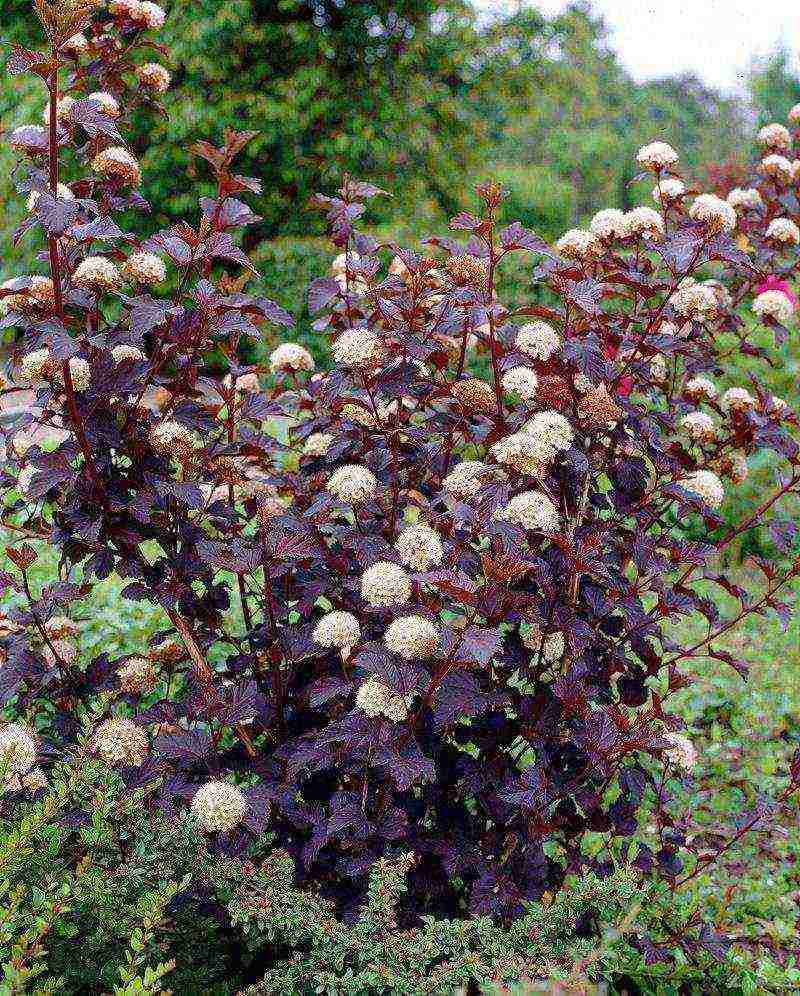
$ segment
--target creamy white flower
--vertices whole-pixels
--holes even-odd
[[[113,177],[118,179],[123,183],[129,186],[138,186],[141,181],[141,169],[135,157],[125,149],[121,147],[110,147],[95,156],[92,160],[91,167],[97,174],[103,177]]]
[[[363,574],[361,580],[361,594],[365,601],[372,607],[388,607],[405,603],[410,600],[412,589],[411,581],[404,569],[390,562],[382,561],[371,566]]]
[[[370,718],[385,717],[393,722],[401,722],[407,718],[409,706],[413,696],[403,696],[389,688],[376,678],[368,678],[360,687],[356,696],[356,706]]]
[[[75,199],[74,195],[69,187],[62,183],[58,183],[56,195],[58,199],[67,201]],[[35,210],[42,193],[38,190],[34,189],[29,194],[26,204],[27,211],[31,213]],[[47,191],[49,196],[50,191]]]
[[[22,775],[28,772],[36,763],[38,753],[37,740],[33,730],[21,724],[10,723],[0,727],[0,763],[5,769],[7,775]]]
[[[788,120],[793,123],[800,123],[800,103],[797,103],[792,107],[788,113]]]
[[[135,656],[130,658],[117,669],[117,676],[122,690],[129,694],[147,694],[153,691],[158,681],[158,674],[152,661],[145,657]]]
[[[686,192],[686,187],[683,181],[674,177],[665,177],[659,181],[653,189],[651,195],[654,201],[658,204],[674,202],[683,196]]]
[[[40,348],[32,351],[24,355],[20,363],[19,377],[22,382],[35,386],[45,381],[47,376],[52,368],[53,358],[48,348]]]
[[[536,373],[528,367],[516,366],[506,371],[502,377],[502,386],[505,391],[519,396],[523,401],[530,402],[535,399],[538,386],[538,379]]]
[[[759,318],[769,317],[782,324],[787,324],[791,319],[794,313],[795,307],[792,301],[783,292],[776,290],[767,290],[758,295],[753,302],[752,309]]]
[[[171,82],[171,75],[165,67],[157,63],[147,63],[136,68],[136,75],[141,86],[156,93],[163,93],[167,91]]]
[[[50,638],[75,638],[79,633],[79,625],[67,616],[59,615],[51,617],[45,624],[43,628]]]
[[[754,188],[734,188],[727,194],[727,200],[731,207],[738,210],[755,210],[763,206],[763,201],[759,191]]]
[[[712,508],[717,508],[722,504],[725,494],[723,484],[717,475],[707,470],[698,470],[679,480],[678,485],[687,491],[697,496]]]
[[[716,428],[713,418],[707,414],[699,412],[690,412],[683,416],[680,423],[681,425],[693,439],[699,442],[710,442],[716,437]]]
[[[77,33],[66,40],[62,45],[62,50],[68,54],[79,55],[84,53],[88,48],[88,41],[84,34]]]
[[[796,245],[800,244],[800,229],[790,218],[780,217],[772,220],[769,224],[766,233],[766,237],[778,243],[790,245]]]
[[[654,355],[651,359],[649,365],[650,375],[653,380],[659,383],[663,383],[667,377],[667,361],[665,356],[659,353]]]
[[[270,368],[272,373],[295,371],[313,371],[315,365],[311,353],[304,347],[295,343],[282,343],[270,354]]]
[[[204,831],[209,832],[228,832],[241,825],[248,813],[249,805],[243,792],[236,786],[228,782],[216,780],[204,784],[195,794],[191,803],[191,811]]]
[[[372,472],[366,468],[358,465],[345,465],[334,471],[327,484],[327,489],[341,501],[350,504],[356,504],[373,497],[377,489],[377,480]]]
[[[721,402],[723,407],[730,411],[744,411],[756,408],[756,400],[746,389],[739,387],[731,387],[724,392]]]
[[[760,168],[761,172],[777,180],[787,183],[792,181],[794,174],[793,164],[784,156],[777,154],[772,154],[767,156],[761,161]]]
[[[733,232],[737,222],[736,213],[728,202],[713,194],[700,194],[692,203],[689,214],[692,219],[705,225],[710,231]]]
[[[107,258],[98,256],[92,256],[84,259],[77,267],[73,274],[73,282],[75,286],[96,291],[109,291],[118,288],[121,283],[121,274],[115,263]]]
[[[166,14],[163,8],[156,3],[149,0],[142,0],[133,15],[134,19],[146,25],[149,29],[154,30],[160,29],[164,25],[166,18]]]
[[[319,432],[317,433],[312,433],[305,441],[303,448],[303,454],[315,458],[321,457],[326,455],[334,439],[332,434]]]
[[[185,426],[173,420],[167,420],[153,427],[150,432],[149,437],[151,445],[155,451],[166,457],[170,457],[174,455],[183,456],[189,455],[195,449],[195,440],[191,431]]]
[[[637,163],[645,168],[656,172],[667,167],[675,166],[679,160],[678,154],[672,146],[662,141],[655,141],[639,149],[636,156]]]
[[[385,352],[382,342],[375,333],[366,328],[354,328],[341,333],[332,345],[332,354],[335,362],[350,368],[365,368],[379,362],[383,359]]]
[[[87,99],[92,100],[99,104],[102,112],[109,117],[115,119],[120,116],[120,107],[118,102],[110,93],[103,91],[97,91],[89,94]]]
[[[137,347],[125,344],[121,344],[112,348],[111,352],[111,356],[115,364],[118,364],[125,361],[139,362],[145,360],[145,354]]]
[[[155,286],[165,280],[167,275],[166,265],[160,257],[150,252],[140,251],[130,255],[123,264],[123,273],[129,278],[138,283],[148,286]]]
[[[670,298],[670,303],[677,313],[694,321],[707,321],[716,317],[719,307],[719,303],[716,295],[712,289],[702,284],[694,282],[685,281]]]
[[[544,321],[536,321],[523,325],[518,331],[515,338],[515,347],[522,353],[532,358],[545,362],[551,358],[561,347],[561,340],[556,330]]]
[[[639,206],[629,211],[625,216],[628,236],[641,236],[659,238],[665,234],[665,224],[662,215],[650,207]]]
[[[323,616],[316,625],[313,634],[314,641],[324,647],[343,649],[350,648],[358,644],[361,638],[360,625],[357,618],[351,613],[344,611],[332,611]]]
[[[69,119],[75,100],[70,96],[64,96],[57,101],[56,108],[56,116],[58,121],[62,122]],[[49,126],[51,108],[49,100],[45,106],[43,113],[43,120],[45,125]]]
[[[549,664],[558,660],[563,656],[565,648],[565,638],[563,632],[557,631],[544,636],[536,623],[529,622],[521,624],[520,633],[523,645],[537,654],[541,653],[542,659]]]
[[[502,518],[519,525],[528,530],[551,534],[557,533],[561,528],[561,520],[559,512],[549,497],[541,491],[528,491],[520,494],[511,499],[505,508],[495,513],[496,518]]]
[[[708,378],[701,376],[696,376],[687,381],[683,392],[692,400],[696,401],[701,399],[708,400],[713,400],[717,397],[718,391],[713,382]]]
[[[555,410],[548,410],[536,414],[523,428],[523,432],[536,440],[542,452],[551,454],[551,460],[557,453],[569,448],[574,440],[574,431],[572,426],[566,418]]]
[[[502,479],[502,472],[479,461],[462,461],[454,467],[442,481],[443,489],[460,498],[467,498],[474,495],[490,482]]]
[[[534,435],[521,431],[510,435],[500,440],[492,446],[492,453],[497,461],[504,465],[512,467],[521,473],[538,478],[544,475],[547,465],[555,455],[554,451]]]
[[[441,564],[444,556],[444,552],[440,536],[435,530],[423,523],[415,523],[407,526],[401,531],[396,542],[395,547],[402,562],[408,568],[418,571],[424,571]]]
[[[788,129],[783,125],[779,123],[772,123],[762,127],[758,133],[758,141],[763,147],[785,151],[791,150],[792,145],[792,138]]]
[[[79,357],[74,357],[69,360],[69,368],[72,384],[74,391],[80,393],[88,389],[91,383],[91,369],[88,362],[84,359]],[[63,385],[64,381],[63,368],[60,362],[54,365],[54,378],[56,382]]]
[[[664,750],[664,757],[671,763],[688,771],[692,770],[697,761],[698,753],[691,741],[686,737],[677,733],[667,732],[662,734],[662,738],[669,742],[670,746]]]
[[[556,242],[555,248],[558,253],[566,258],[584,261],[588,261],[600,258],[604,252],[603,247],[597,236],[591,231],[573,228],[564,233]]]
[[[425,658],[431,656],[438,647],[440,638],[436,626],[428,619],[414,615],[408,615],[397,619],[392,622],[384,634],[384,642],[389,651],[408,660]]]
[[[110,765],[123,764],[127,766],[139,766],[144,763],[149,752],[148,738],[144,730],[127,718],[111,718],[102,723],[95,733],[92,745],[95,753]]]
[[[628,234],[628,227],[625,213],[615,208],[607,208],[596,213],[591,220],[589,229],[598,237],[607,241],[626,238]]]

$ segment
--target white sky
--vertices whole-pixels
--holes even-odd
[[[603,15],[610,29],[610,43],[629,72],[638,80],[693,71],[709,84],[726,89],[739,89],[753,57],[768,54],[781,40],[796,53],[800,50],[800,0],[592,0],[593,10]],[[567,0],[519,0],[547,14],[558,13],[567,6]],[[473,0],[478,7],[511,10],[518,6],[518,0]]]

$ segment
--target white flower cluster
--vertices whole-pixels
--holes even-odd
[[[718,476],[709,470],[698,470],[681,479],[677,482],[679,486],[697,496],[712,508],[718,508],[722,503],[725,496],[724,487]]]
[[[520,366],[515,366],[504,373],[501,381],[504,391],[518,395],[524,402],[531,402],[535,399],[538,387],[538,379],[536,373],[528,367]]]
[[[141,86],[156,93],[163,93],[167,91],[171,82],[171,75],[165,67],[157,63],[147,63],[136,68],[136,75]]]
[[[716,427],[712,417],[702,412],[691,412],[684,415],[681,420],[681,425],[687,432],[692,439],[702,443],[707,443],[713,440],[716,435]]]
[[[794,176],[794,168],[792,162],[782,155],[778,154],[770,154],[763,158],[760,165],[760,171],[778,181],[788,183],[792,181]]]
[[[773,319],[782,324],[787,324],[793,316],[795,308],[793,303],[787,295],[777,290],[767,290],[758,295],[753,302],[752,310],[761,319],[768,317]]]
[[[665,234],[665,224],[664,219],[660,213],[647,206],[639,206],[629,211],[625,216],[626,228],[628,237],[642,236],[658,239]]]
[[[153,663],[149,658],[135,656],[130,658],[117,669],[117,676],[122,690],[129,694],[146,694],[153,691],[157,683],[158,677],[156,669]]]
[[[735,211],[731,205],[726,201],[714,194],[700,194],[692,203],[689,214],[692,219],[705,225],[710,231],[719,232],[732,232],[736,226],[737,218]]]
[[[664,757],[671,763],[688,771],[692,770],[696,763],[698,757],[698,753],[692,742],[686,736],[671,732],[662,733],[662,738],[669,742],[670,746],[664,750]]]
[[[271,373],[302,371],[313,371],[315,365],[311,353],[304,347],[295,343],[282,343],[271,353],[269,361]]]
[[[344,465],[336,470],[327,481],[327,490],[342,502],[349,504],[357,504],[367,500],[375,495],[377,488],[377,480],[374,474],[366,468],[358,465]]]
[[[98,103],[103,114],[110,118],[115,119],[119,117],[121,112],[118,101],[109,93],[105,91],[97,91],[89,94],[86,98]]]
[[[597,237],[593,232],[582,229],[573,228],[564,233],[555,244],[556,251],[565,258],[583,261],[590,261],[600,258],[603,253],[603,246]]]
[[[33,731],[27,727],[17,723],[9,723],[0,728],[0,763],[5,769],[7,775],[22,775],[28,772],[36,763],[38,751],[36,737]]]
[[[150,432],[149,437],[152,448],[164,457],[179,456],[186,456],[192,453],[195,447],[195,439],[190,429],[174,420],[167,420],[153,427]]]
[[[126,344],[121,344],[111,348],[111,356],[114,363],[119,364],[126,361],[139,362],[146,359],[145,354],[137,347]]]
[[[597,237],[605,241],[612,241],[616,239],[625,239],[628,235],[628,223],[624,212],[615,208],[606,208],[596,213],[591,220],[590,229]]]
[[[402,530],[397,539],[395,547],[403,564],[410,569],[418,571],[424,571],[441,564],[444,556],[444,552],[440,536],[434,529],[423,523],[415,523],[409,525]]]
[[[673,294],[670,299],[670,303],[677,313],[686,318],[697,321],[707,321],[713,319],[718,312],[719,304],[717,297],[713,289],[687,278]]]
[[[56,197],[60,200],[70,201],[76,199],[70,188],[63,183],[58,183]],[[41,191],[34,189],[29,194],[26,204],[27,211],[31,213],[35,210],[41,196]],[[46,192],[50,195],[50,190]]]
[[[701,376],[695,376],[687,381],[684,392],[689,399],[694,401],[703,400],[711,401],[717,397],[718,391],[713,382],[708,378]]]
[[[49,668],[54,668],[61,664],[72,666],[77,662],[78,657],[78,653],[75,645],[66,639],[52,639],[49,646],[45,646],[42,650],[42,658],[45,664]]]
[[[138,766],[143,765],[149,752],[148,740],[145,731],[131,720],[124,718],[110,718],[102,723],[95,733],[92,745],[95,752],[109,765],[123,764],[127,766]]]
[[[800,242],[800,229],[795,222],[788,218],[783,217],[779,217],[772,220],[769,224],[766,233],[766,237],[780,244],[797,246]]]
[[[777,149],[784,151],[789,151],[792,147],[792,138],[788,129],[783,125],[779,123],[773,123],[763,126],[758,133],[758,141],[764,148]]]
[[[534,438],[545,460],[549,462],[560,452],[569,448],[574,440],[574,431],[570,423],[565,417],[555,410],[548,410],[536,414],[523,428],[524,433]]]
[[[387,629],[384,635],[384,642],[388,650],[407,660],[420,659],[430,657],[438,647],[440,638],[436,626],[429,620],[423,617],[415,615],[408,615],[394,620]]]
[[[393,722],[401,722],[408,717],[408,708],[411,702],[411,696],[403,696],[394,691],[375,678],[368,678],[360,687],[356,696],[356,706],[370,718],[376,718],[381,715]]]
[[[318,432],[310,434],[305,441],[303,449],[303,454],[310,457],[318,458],[326,455],[334,439],[333,434]]]
[[[679,160],[678,154],[672,146],[662,141],[655,141],[639,149],[636,158],[637,163],[644,168],[657,172],[665,168],[675,166]]]
[[[674,177],[665,177],[659,181],[652,191],[651,195],[654,201],[658,204],[671,203],[681,198],[686,192],[686,187],[683,181]]]
[[[115,178],[129,186],[138,186],[141,182],[141,170],[138,162],[134,156],[123,147],[109,147],[95,156],[91,162],[91,167],[99,176],[107,178]]]
[[[795,124],[800,123],[800,103],[797,103],[792,107],[788,113],[788,119],[791,123]]]
[[[98,292],[110,291],[118,288],[121,283],[121,274],[115,263],[107,258],[98,256],[91,256],[84,259],[75,270],[72,278],[75,286]]]
[[[79,393],[87,390],[91,383],[91,369],[88,362],[84,359],[79,357],[71,357],[68,363],[70,378],[72,382],[73,389]],[[64,385],[64,375],[62,363],[53,363],[53,369],[54,381],[59,384]]]
[[[323,647],[343,649],[350,648],[356,645],[361,639],[360,625],[357,618],[351,613],[344,611],[333,611],[324,615],[319,621],[314,629],[313,636],[314,641]]]
[[[167,275],[165,263],[158,255],[141,250],[130,255],[123,264],[123,272],[129,279],[146,286],[154,286],[164,281]]]
[[[235,785],[224,781],[216,780],[204,784],[195,794],[191,803],[191,810],[203,830],[210,833],[219,832],[228,832],[241,825],[248,813],[249,805],[243,792]]]
[[[368,328],[354,328],[341,333],[332,345],[332,354],[335,362],[349,368],[360,369],[369,367],[381,361],[384,355],[384,348],[378,336]]]
[[[515,347],[522,353],[534,359],[546,362],[561,348],[561,340],[555,329],[544,321],[536,321],[523,325],[518,331],[515,338]]]
[[[520,494],[511,499],[505,508],[495,513],[496,518],[501,518],[521,526],[525,529],[551,535],[561,531],[561,521],[560,514],[550,498],[541,491],[528,491]]]
[[[41,348],[32,351],[24,355],[20,362],[19,375],[21,382],[35,386],[45,381],[52,369],[53,359],[49,349]]]
[[[521,624],[520,633],[523,644],[526,648],[537,654],[541,653],[542,659],[549,664],[559,660],[563,656],[565,648],[565,638],[563,632],[557,631],[544,636],[538,624],[531,622]]]
[[[479,461],[463,461],[454,467],[442,481],[442,488],[459,498],[467,498],[473,496],[489,483],[502,478],[502,472]]]
[[[410,600],[412,589],[410,578],[402,568],[390,562],[382,561],[371,566],[363,573],[361,581],[361,594],[365,601],[372,607],[383,608],[405,603]]]
[[[741,412],[756,408],[756,400],[747,389],[739,387],[731,387],[724,392],[721,402],[723,407],[732,412]]]
[[[492,446],[492,452],[496,460],[501,464],[512,467],[521,473],[535,477],[540,477],[544,475],[548,461],[548,452],[534,435],[522,431],[512,434],[499,441]]]
[[[759,191],[755,188],[734,188],[727,194],[727,201],[732,208],[739,210],[756,210],[764,205]]]

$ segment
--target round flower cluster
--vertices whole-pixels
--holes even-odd
[[[591,387],[585,393],[578,406],[578,414],[581,419],[593,426],[600,428],[613,428],[623,415],[623,411],[610,395],[604,384],[597,387]]]
[[[710,401],[715,399],[718,393],[717,388],[711,380],[702,376],[696,376],[687,381],[684,392],[689,399],[695,401],[702,399]]]
[[[763,201],[759,191],[754,188],[734,188],[727,194],[727,201],[732,208],[743,210],[755,210],[763,206]]]
[[[499,441],[492,446],[492,452],[499,463],[512,467],[521,473],[536,477],[544,476],[547,464],[554,455],[551,450],[541,444],[540,440],[535,435],[521,431],[510,435]]]
[[[707,321],[712,319],[716,316],[719,306],[717,297],[712,289],[702,284],[687,280],[674,292],[670,299],[670,303],[676,312],[684,317],[697,321]]]
[[[762,127],[758,133],[758,141],[762,147],[787,151],[792,148],[792,138],[788,129],[783,125],[779,123],[772,123]]]
[[[561,520],[558,510],[550,498],[541,491],[528,491],[520,494],[511,499],[505,508],[496,514],[497,517],[519,525],[528,530],[540,532],[550,535],[558,532],[561,527]]]
[[[677,200],[683,196],[686,192],[686,187],[683,181],[674,177],[665,177],[653,188],[651,196],[657,204],[669,203]]]
[[[56,107],[56,117],[59,122],[63,122],[69,119],[72,110],[76,100],[70,96],[65,96],[57,100]],[[49,100],[45,105],[42,117],[45,125],[49,125],[51,109],[51,104]]]
[[[574,440],[574,431],[569,421],[557,411],[547,410],[536,414],[524,427],[524,433],[534,438],[540,450],[547,460],[553,459],[557,453],[569,449]]]
[[[455,284],[460,285],[471,285],[481,287],[485,283],[487,276],[487,266],[486,261],[467,253],[453,255],[446,260],[445,269]]]
[[[548,663],[552,663],[562,658],[565,648],[565,640],[563,632],[557,631],[544,636],[538,624],[529,622],[521,625],[520,634],[524,646],[535,653],[540,654],[543,660]]]
[[[732,232],[736,226],[737,220],[736,214],[733,208],[728,202],[713,194],[700,194],[692,203],[689,214],[692,219],[705,225],[712,232]]]
[[[532,358],[545,362],[551,358],[561,347],[561,340],[555,329],[544,321],[537,321],[524,324],[518,331],[515,338],[515,347],[522,353]]]
[[[109,11],[119,17],[127,17],[136,24],[155,30],[162,27],[166,19],[166,14],[163,8],[150,0],[109,0]]]
[[[138,162],[134,156],[122,147],[110,147],[95,156],[92,160],[91,167],[99,176],[107,178],[115,178],[124,184],[130,186],[138,186],[141,182],[141,170]]]
[[[413,570],[424,571],[433,566],[438,566],[442,563],[444,552],[440,536],[434,529],[423,523],[415,523],[409,525],[402,530],[397,539],[395,547],[402,562],[405,566]]]
[[[758,295],[753,302],[752,307],[753,312],[760,318],[771,318],[782,324],[787,324],[791,319],[795,309],[792,300],[783,292],[776,290],[767,290]]]
[[[103,114],[110,118],[115,119],[119,117],[121,113],[119,103],[110,93],[103,91],[96,91],[88,95],[87,99],[91,100],[99,104]]]
[[[167,273],[165,264],[159,256],[145,251],[140,251],[130,255],[123,264],[123,273],[131,280],[146,286],[154,286],[166,280]]]
[[[655,141],[639,149],[636,158],[637,163],[644,168],[657,172],[668,167],[675,166],[679,160],[678,154],[672,146],[662,141]]]
[[[709,415],[699,412],[690,412],[683,416],[681,420],[682,427],[687,431],[691,438],[699,442],[706,443],[710,442],[716,437],[716,428],[713,419]]]
[[[89,49],[89,42],[83,33],[78,33],[68,38],[61,46],[63,52],[76,56],[82,54]]]
[[[377,488],[377,480],[374,474],[366,468],[358,465],[344,465],[336,470],[327,481],[327,489],[339,500],[348,504],[357,504],[367,500],[375,495]]]
[[[800,229],[790,218],[780,217],[772,220],[769,224],[766,233],[766,237],[778,243],[790,245],[796,245],[800,244]]]
[[[356,645],[361,639],[361,633],[359,621],[353,614],[343,611],[332,611],[323,616],[316,625],[313,634],[314,641],[323,647],[343,649],[350,648]]]
[[[88,362],[84,359],[79,357],[72,357],[68,363],[70,377],[74,391],[79,393],[87,390],[91,383],[91,369]],[[62,363],[53,363],[53,369],[54,379],[56,383],[64,385],[64,373]]]
[[[126,344],[121,344],[111,348],[111,356],[115,364],[119,364],[123,362],[140,362],[146,359],[145,354],[137,347]]]
[[[75,199],[74,195],[70,188],[63,183],[58,183],[56,197],[60,200],[70,201]],[[27,211],[31,213],[35,210],[41,196],[42,192],[34,188],[29,195],[26,204]],[[49,196],[51,191],[46,191]]]
[[[16,485],[16,489],[19,494],[24,497],[31,497],[31,489],[33,482],[37,475],[37,469],[33,466],[27,466],[20,471]]]
[[[295,343],[283,343],[272,352],[269,360],[271,372],[275,374],[279,372],[298,371],[313,371],[315,364],[310,352],[304,347]]]
[[[171,82],[171,76],[168,70],[163,66],[157,63],[147,63],[136,68],[136,75],[141,86],[156,93],[163,93],[167,91]]]
[[[367,328],[354,328],[346,331],[339,335],[332,346],[332,354],[335,362],[349,368],[365,368],[381,361],[384,355],[383,345],[377,335]]]
[[[603,251],[602,244],[593,232],[581,229],[570,229],[557,240],[555,248],[558,253],[566,258],[582,261],[589,261],[601,258]]]
[[[762,173],[776,180],[788,183],[791,182],[794,176],[794,168],[791,161],[779,154],[772,154],[767,156],[762,160],[759,168]]]
[[[156,452],[165,457],[176,455],[180,457],[188,456],[194,451],[195,445],[194,437],[190,429],[178,422],[171,420],[167,420],[153,427],[149,435],[150,444]]]
[[[28,772],[36,763],[38,750],[36,737],[33,731],[21,724],[11,723],[0,728],[0,762],[4,767],[7,775],[22,775]]]
[[[464,407],[471,411],[478,411],[488,413],[495,411],[497,404],[495,392],[487,382],[474,377],[454,382],[451,386],[451,393]]]
[[[459,498],[467,498],[476,494],[488,483],[502,478],[502,472],[497,468],[492,468],[479,461],[462,461],[453,468],[442,481],[442,488]]]
[[[98,292],[110,291],[119,287],[121,283],[121,275],[115,263],[107,258],[98,256],[86,257],[78,266],[73,273],[73,282],[77,287]]]
[[[698,752],[690,740],[681,734],[670,732],[662,734],[662,738],[669,742],[670,746],[664,750],[664,757],[671,763],[688,771],[692,770],[697,760]]]
[[[78,657],[78,653],[75,645],[66,639],[52,639],[49,646],[45,646],[42,650],[42,658],[45,664],[49,668],[53,668],[61,664],[72,666],[77,662]]]
[[[800,123],[800,103],[797,103],[792,107],[788,113],[788,119],[791,123],[795,124]]]
[[[607,208],[596,213],[591,220],[590,229],[597,237],[606,241],[612,241],[616,239],[625,239],[629,233],[627,217],[624,212],[615,208]]]
[[[361,594],[365,601],[372,607],[381,608],[402,604],[410,600],[412,589],[411,582],[405,571],[401,567],[386,561],[376,563],[367,569],[362,576],[361,583]]]
[[[723,484],[717,475],[707,470],[698,470],[679,480],[678,484],[684,489],[700,498],[712,508],[717,508],[722,504],[725,495]]]
[[[53,303],[55,299],[55,291],[53,282],[51,278],[40,275],[32,275],[30,286],[28,293],[33,300],[43,305],[49,305]]]
[[[625,217],[628,235],[632,237],[637,236],[659,238],[665,234],[665,223],[661,214],[650,207],[644,206],[638,206],[627,213]]]
[[[304,443],[303,454],[310,457],[317,458],[325,456],[334,440],[334,436],[328,433],[319,432],[310,434]]]
[[[131,720],[124,718],[110,718],[99,726],[94,737],[92,746],[96,754],[109,765],[123,764],[127,766],[138,766],[143,765],[149,752],[148,740],[145,731]]]
[[[515,366],[504,373],[502,379],[502,387],[507,392],[517,394],[524,402],[531,402],[535,399],[538,388],[538,379],[535,371],[523,366]]]
[[[236,786],[228,782],[216,780],[206,783],[195,794],[191,803],[191,811],[204,831],[209,832],[229,832],[241,825],[247,815],[249,807],[244,793]]]
[[[407,660],[420,659],[430,657],[438,647],[440,638],[437,628],[429,619],[416,615],[408,615],[394,620],[387,629],[384,635],[384,643],[389,651]]]
[[[752,409],[756,407],[756,400],[746,389],[738,387],[731,387],[724,392],[722,399],[722,406],[732,412],[741,412]]]
[[[368,678],[360,687],[356,696],[356,706],[370,718],[376,718],[381,715],[393,722],[401,722],[407,719],[411,696],[404,697],[391,689],[375,678]]]
[[[47,131],[43,126],[35,125],[25,125],[14,129],[8,136],[8,143],[11,148],[17,151],[28,152],[43,152],[43,144],[48,140]]]
[[[158,677],[156,669],[150,659],[138,655],[130,658],[117,669],[117,676],[122,690],[128,694],[146,694],[153,691],[157,683]]]

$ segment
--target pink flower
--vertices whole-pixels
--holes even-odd
[[[757,288],[755,293],[760,294],[769,291],[779,291],[787,297],[796,308],[799,301],[796,296],[792,291],[789,282],[774,275],[769,275]]]

